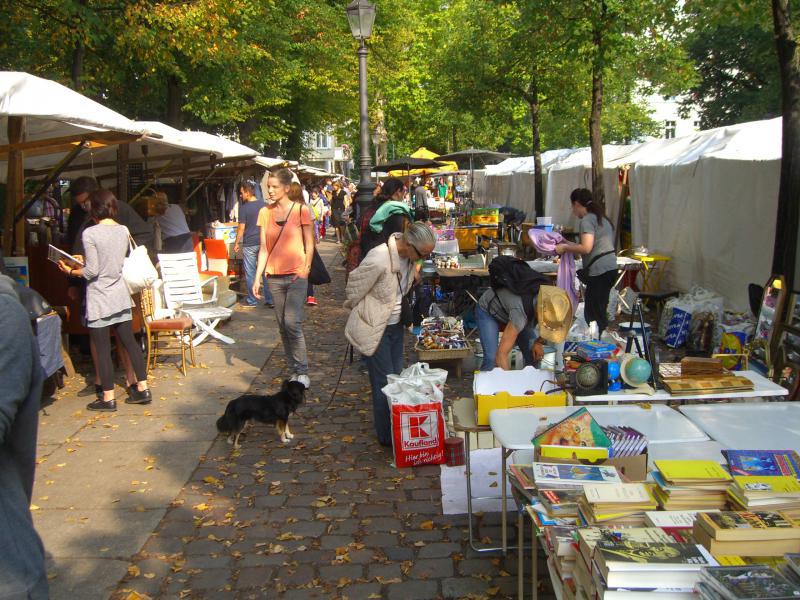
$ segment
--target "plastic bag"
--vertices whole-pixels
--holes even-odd
[[[666,337],[667,331],[672,325],[674,329],[673,316],[673,310],[678,309],[688,314],[690,319],[693,314],[701,312],[708,312],[713,314],[716,322],[722,322],[724,300],[721,296],[700,286],[695,285],[685,294],[668,300],[665,304],[659,328],[659,333],[662,338]]]
[[[416,363],[397,375],[388,375],[389,382],[382,390],[385,394],[390,405],[391,423],[395,463],[398,468],[431,464],[443,464],[446,459],[444,417],[442,405],[443,395],[443,386],[448,372],[442,369],[431,369],[427,363]]]

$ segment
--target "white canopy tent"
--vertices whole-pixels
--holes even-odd
[[[694,135],[652,144],[645,154],[645,144],[630,158],[635,160],[630,176],[633,217],[633,243],[672,257],[668,270],[669,284],[676,289],[686,290],[694,282],[722,294],[735,309],[747,309],[747,283],[765,283],[770,274],[775,231],[781,160],[781,118],[700,132]]]

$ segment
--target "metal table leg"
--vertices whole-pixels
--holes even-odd
[[[473,499],[471,482],[470,439],[471,433],[465,431],[465,461],[467,488],[468,520],[469,542],[473,550],[480,553],[487,552],[496,552],[504,549],[501,547],[479,547],[475,544],[473,528],[473,508],[472,503]]]
[[[532,577],[531,590],[531,596],[532,600],[538,600],[538,545],[537,532],[535,523],[531,519],[531,530],[532,534],[531,555]]]
[[[518,545],[518,596],[519,600],[523,600],[524,594],[524,559],[524,516],[522,511],[518,511],[517,525]]]

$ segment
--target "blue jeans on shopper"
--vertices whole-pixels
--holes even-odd
[[[403,346],[405,330],[400,323],[392,325],[388,325],[374,354],[366,358],[372,394],[374,424],[379,443],[385,446],[392,446],[392,435],[390,417],[390,410],[387,399],[382,390],[387,384],[389,374],[399,374],[403,368]]]
[[[308,375],[308,362],[306,344],[302,327],[307,294],[307,280],[293,275],[271,276],[266,279],[275,305],[275,312],[290,374],[295,375]]]
[[[245,246],[242,248],[243,256],[243,264],[247,289],[247,296],[244,303],[250,306],[256,306],[259,302],[252,292],[260,246]],[[273,303],[272,296],[268,288],[266,275],[262,282],[262,292],[264,295],[264,303],[272,305]]]
[[[491,370],[496,367],[496,358],[499,342],[500,323],[492,317],[489,313],[479,306],[475,307],[475,313],[481,345],[483,350],[483,357],[480,370],[485,371]],[[533,366],[532,346],[537,337],[533,327],[529,326],[518,334],[516,343],[523,355],[524,365]]]

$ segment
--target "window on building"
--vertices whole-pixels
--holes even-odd
[[[667,120],[665,123],[665,128],[664,135],[665,139],[671,139],[676,137],[676,121]]]
[[[325,133],[317,133],[316,138],[316,147],[319,149],[330,149],[332,146],[332,136]]]

